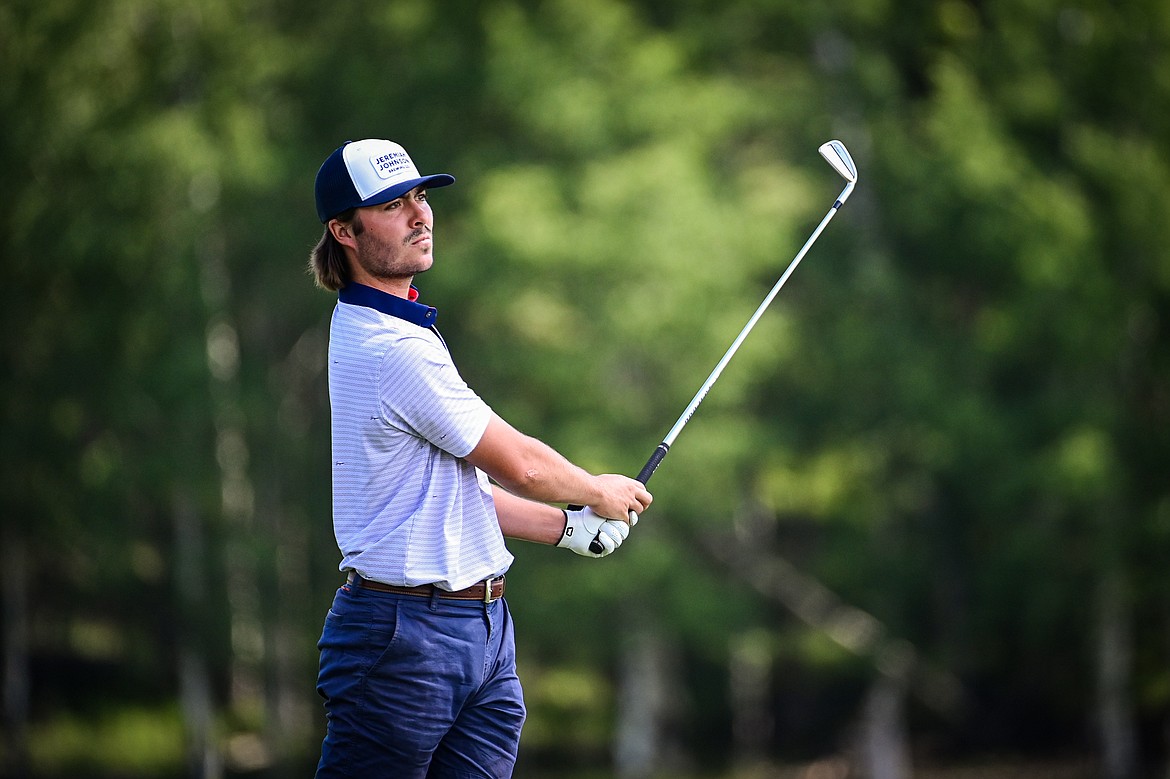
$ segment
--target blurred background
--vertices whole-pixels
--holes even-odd
[[[858,187],[730,365],[651,483],[657,501],[620,552],[600,562],[517,542],[508,586],[530,712],[517,777],[666,777],[1166,779],[1170,765],[1170,6],[1160,0],[858,0],[806,3],[759,0],[333,0],[8,0],[0,6],[3,375],[0,513],[3,661],[0,773],[5,777],[288,777],[312,775],[324,729],[314,646],[340,574],[331,525],[325,352],[333,295],[314,289],[305,261],[320,234],[311,191],[318,164],[344,140],[385,136],[406,145],[422,172],[453,172],[459,184],[435,192],[437,265],[417,280],[467,380],[503,416],[594,471],[637,472],[844,185],[815,149],[831,137],[847,144],[861,173]]]

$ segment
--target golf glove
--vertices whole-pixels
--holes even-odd
[[[628,536],[630,526],[624,521],[606,519],[595,514],[589,507],[578,510],[564,510],[566,521],[564,532],[556,546],[569,549],[579,555],[596,558],[603,557],[613,552]],[[599,552],[590,551],[590,546],[594,539],[598,541],[603,550]]]

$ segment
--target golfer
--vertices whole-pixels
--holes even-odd
[[[405,150],[392,141],[371,139],[342,144],[321,165],[315,184],[317,214],[326,228],[309,261],[318,286],[339,293],[330,328],[328,359],[332,430],[333,524],[346,579],[332,602],[321,636],[318,690],[324,699],[328,722],[317,777],[492,778],[511,776],[526,710],[516,669],[513,626],[504,593],[505,574],[513,560],[504,537],[564,547],[588,558],[606,556],[624,541],[632,521],[653,499],[642,483],[617,474],[593,475],[506,423],[463,381],[436,327],[437,310],[421,302],[412,280],[433,265],[433,217],[427,190],[455,183],[449,174],[421,176]],[[562,510],[551,503],[581,504],[582,510]],[[588,549],[596,538],[600,553]]]

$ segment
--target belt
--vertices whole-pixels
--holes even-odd
[[[424,597],[436,596],[446,599],[477,601],[490,603],[501,598],[505,590],[505,579],[503,575],[486,581],[480,582],[458,591],[445,590],[432,584],[413,586],[404,586],[390,585],[364,578],[352,571],[348,575],[347,582],[364,588],[381,592]]]

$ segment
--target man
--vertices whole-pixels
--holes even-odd
[[[584,556],[602,557],[618,547],[653,498],[641,483],[617,474],[592,475],[501,419],[464,383],[435,327],[436,310],[420,303],[412,280],[433,265],[433,217],[426,190],[455,183],[450,174],[420,175],[405,150],[391,141],[371,139],[343,144],[320,167],[315,186],[318,215],[326,229],[309,263],[319,286],[340,293],[330,326],[329,379],[332,425],[334,529],[347,579],[336,595],[321,634],[318,690],[324,698],[328,722],[317,777],[510,777],[526,712],[516,671],[513,627],[504,593],[505,573],[513,559],[504,544],[504,536],[564,547]],[[586,508],[566,512],[549,503],[577,504]],[[603,547],[599,554],[588,549],[594,539]]]

